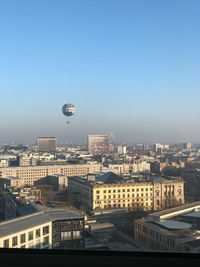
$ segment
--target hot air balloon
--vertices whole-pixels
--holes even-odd
[[[74,105],[70,103],[66,103],[68,104],[64,104],[62,108],[62,111],[65,116],[69,117],[73,115],[75,113],[76,109]],[[69,123],[69,121],[66,122]]]

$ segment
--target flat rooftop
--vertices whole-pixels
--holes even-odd
[[[168,209],[163,211],[155,212],[148,215],[148,218],[154,220],[158,220],[166,218],[170,218],[175,217],[179,215],[188,214],[194,211],[195,210],[200,209],[200,201],[196,202],[180,206],[173,208]]]
[[[196,211],[194,211],[190,213],[182,215],[185,217],[191,217],[196,218],[200,218],[200,210]]]
[[[192,226],[192,225],[188,223],[178,221],[174,220],[161,220],[163,221],[159,221],[153,222],[156,224],[160,226],[169,230],[187,230],[193,227]]]

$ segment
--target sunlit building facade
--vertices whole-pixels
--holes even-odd
[[[27,248],[50,249],[58,247],[75,248],[74,240],[79,240],[79,247],[82,248],[84,247],[84,217],[80,216],[80,215],[73,212],[60,209],[52,209],[34,213],[30,215],[24,216],[11,220],[5,221],[0,223],[0,248]]]
[[[142,246],[151,251],[172,252],[181,252],[200,253],[200,202],[196,202],[163,211],[150,214],[146,217],[135,221],[134,224],[134,237],[136,241],[143,245]]]
[[[117,175],[111,172],[109,172],[100,176],[93,180],[84,179],[80,177],[68,177],[68,184],[69,192],[75,193],[77,197],[77,201],[86,206],[91,210],[100,209],[121,208],[125,208],[133,210],[136,209],[141,209],[145,211],[155,210],[160,210],[179,205],[184,204],[185,200],[184,195],[184,183],[181,178],[173,179],[162,179],[162,178],[151,181],[145,181],[137,182],[134,180],[124,180]]]
[[[12,176],[16,177],[14,178],[16,179],[12,179],[15,184],[15,186],[22,186],[27,185],[29,186],[34,185],[34,182],[40,179],[49,175],[60,174],[62,174],[66,176],[83,176],[89,174],[87,173],[101,172],[102,170],[102,165],[100,164],[69,164],[67,165],[62,165],[40,166],[30,166],[16,167],[0,168],[0,179],[2,178],[6,178]]]

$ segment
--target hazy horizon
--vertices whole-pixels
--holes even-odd
[[[120,143],[178,143],[185,142],[198,143],[200,134],[200,107],[199,103],[200,95],[200,55],[199,51],[200,43],[200,2],[196,0],[167,0],[163,1],[155,0],[111,0],[107,1],[77,0],[70,1],[36,0],[25,1],[21,0],[3,0],[0,4],[0,24],[1,30],[0,41],[0,97],[1,101],[0,142],[11,142],[34,143],[38,136],[56,136],[59,142],[86,143],[87,134],[106,134],[114,136],[114,141]],[[62,113],[62,106],[69,102],[73,103],[77,109],[76,113],[70,119],[70,125],[65,122],[69,120]]]

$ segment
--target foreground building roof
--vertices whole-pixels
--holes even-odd
[[[18,218],[6,221],[0,223],[0,237],[6,236],[11,234],[14,233],[22,231],[39,225],[58,220],[73,219],[80,219],[84,217],[82,216],[77,213],[70,211],[69,211],[62,209],[49,209],[39,212],[37,212],[33,214],[26,216],[18,217]]]

